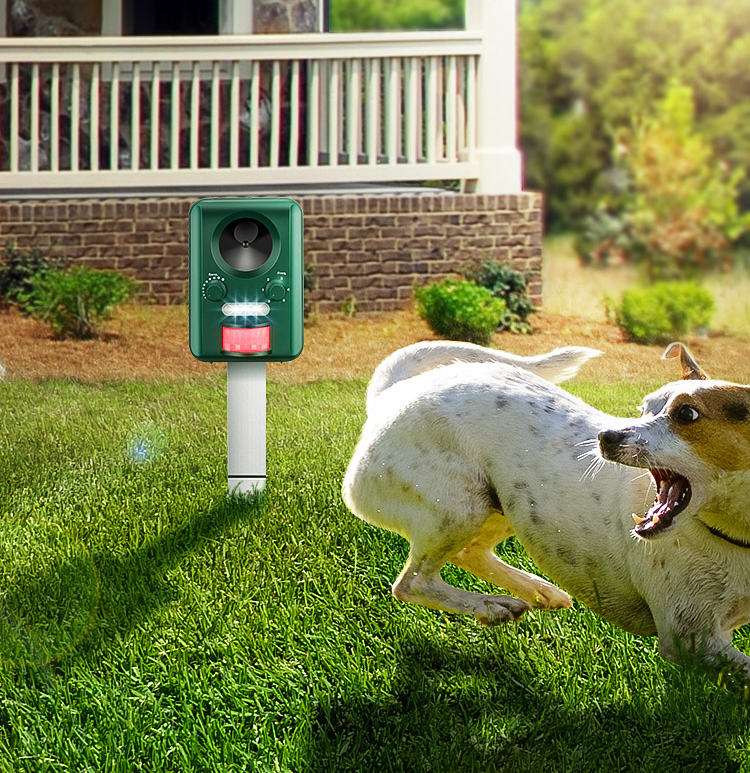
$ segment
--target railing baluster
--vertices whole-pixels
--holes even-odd
[[[270,144],[270,155],[269,162],[270,166],[275,167],[279,166],[281,122],[281,79],[280,64],[279,60],[274,60],[272,70],[271,99]]]
[[[424,99],[424,67],[425,59],[421,57],[414,59],[414,65],[416,69],[416,99],[417,121],[416,152],[418,162],[423,162],[425,155],[424,145],[425,143],[425,127],[426,121]]]
[[[73,74],[71,94],[71,171],[79,171],[80,127],[80,64],[77,62],[73,64]]]
[[[349,165],[355,165],[359,163],[360,144],[362,133],[362,102],[361,59],[356,59],[350,62],[349,68],[347,90],[347,118],[346,122],[347,138],[346,145],[347,161]]]
[[[456,151],[457,139],[457,117],[456,113],[457,91],[457,76],[456,59],[453,55],[448,58],[448,69],[446,89],[446,157],[448,162],[455,162],[457,159]]]
[[[319,132],[320,110],[320,66],[318,60],[313,60],[310,64],[310,68],[308,90],[308,114],[309,118],[308,129],[308,166],[313,167],[317,167],[319,163]]]
[[[470,55],[467,59],[466,111],[466,140],[467,160],[473,160],[474,153],[476,149],[476,136],[477,128],[476,124],[477,106],[477,85],[476,58]]]
[[[150,121],[150,166],[152,170],[158,169],[160,164],[160,137],[161,133],[160,120],[160,63],[153,60],[152,65],[151,94]]]
[[[437,130],[436,135],[437,161],[442,161],[446,158],[444,117],[445,113],[445,61],[443,57],[437,59],[437,79],[436,87],[437,101],[436,126]]]
[[[418,133],[420,129],[420,122],[421,110],[418,104],[418,95],[417,81],[419,60],[411,56],[407,61],[407,84],[405,95],[404,115],[405,119],[405,140],[406,150],[405,154],[407,163],[413,164],[417,162],[418,148]]]
[[[369,165],[376,165],[378,161],[380,138],[381,106],[382,102],[380,70],[382,59],[371,59],[368,63],[368,81],[366,97],[366,124],[367,146],[367,161]]]
[[[219,169],[219,142],[221,122],[220,109],[220,62],[214,61],[212,67],[211,101],[210,120],[210,169]]]
[[[136,170],[140,168],[140,143],[141,121],[140,98],[140,62],[134,62],[131,86],[131,128],[130,132],[131,154],[131,168]]]
[[[181,127],[181,115],[182,111],[181,102],[181,89],[180,62],[174,61],[172,68],[171,98],[170,113],[171,124],[170,139],[170,169],[175,170],[180,167]]]
[[[199,169],[199,137],[201,113],[200,110],[200,65],[198,61],[194,61],[192,69],[191,90],[190,129],[190,169]]]
[[[118,169],[119,165],[119,62],[114,62],[112,68],[112,78],[110,86],[110,167],[113,171]]]
[[[340,82],[341,64],[340,60],[334,60],[331,64],[329,71],[329,80],[327,85],[328,103],[328,129],[327,133],[328,159],[329,165],[334,166],[338,166],[340,119]]]
[[[30,171],[39,171],[40,118],[39,111],[39,63],[33,63],[31,72],[30,117]]]
[[[249,112],[250,157],[250,166],[254,168],[259,166],[259,143],[261,130],[260,113],[261,108],[260,97],[261,77],[260,64],[257,60],[253,62],[250,102],[248,106]]]
[[[300,121],[300,62],[296,58],[292,63],[290,91],[290,123],[289,146],[289,167],[299,167]]]
[[[426,78],[427,84],[426,107],[426,159],[428,163],[435,163],[438,156],[438,139],[439,135],[438,116],[438,60],[434,57],[429,57],[426,61]]]
[[[401,112],[400,108],[401,72],[401,58],[393,57],[388,60],[386,79],[387,83],[386,104],[386,150],[388,164],[398,164],[399,158]]]
[[[50,86],[50,126],[49,130],[50,164],[50,171],[59,171],[59,153],[60,139],[59,134],[60,112],[60,64],[56,62],[52,66],[52,70]]]
[[[19,85],[19,64],[14,62],[11,66],[10,71],[10,133],[9,137],[10,145],[10,171],[16,172],[19,168],[20,114]]]
[[[101,126],[100,105],[100,65],[97,61],[92,67],[89,110],[90,118],[89,143],[90,167],[91,171],[98,171],[100,163],[99,158],[100,140],[99,135]]]
[[[239,89],[240,85],[239,66],[239,62],[235,61],[232,64],[232,73],[230,91],[230,152],[229,163],[231,168],[236,169],[239,165]]]
[[[459,160],[463,160],[464,151],[466,143],[466,123],[465,100],[466,93],[465,88],[465,78],[466,74],[465,65],[465,60],[462,58],[457,60],[457,79],[456,102],[457,124],[457,156]]]

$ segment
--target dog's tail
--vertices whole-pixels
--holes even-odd
[[[382,361],[376,369],[367,390],[367,411],[375,398],[394,384],[440,366],[449,365],[457,362],[476,363],[496,362],[520,367],[554,383],[558,383],[573,377],[585,362],[602,354],[599,350],[574,346],[558,348],[543,355],[526,357],[468,343],[439,341],[417,343],[398,350]]]

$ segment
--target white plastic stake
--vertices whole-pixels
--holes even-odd
[[[227,424],[228,480],[229,493],[244,495],[263,491],[266,479],[266,362],[227,362]]]

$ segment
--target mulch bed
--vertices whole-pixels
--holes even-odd
[[[11,311],[0,313],[0,357],[7,370],[7,378],[37,381],[48,378],[69,378],[89,383],[129,379],[199,379],[224,370],[223,363],[204,363],[193,359],[188,347],[188,312],[185,306],[131,306],[120,309],[106,325],[102,337],[87,341],[54,341],[47,325]],[[268,363],[268,380],[284,383],[301,383],[326,379],[369,377],[377,363],[392,351],[407,344],[436,337],[413,310],[384,315],[361,315],[351,318],[340,315],[323,316],[306,324],[304,353],[292,363]],[[495,335],[492,346],[519,354],[537,354],[561,345],[579,345],[602,349],[606,355],[585,365],[581,379],[639,383],[667,382],[678,377],[676,362],[660,360],[663,346],[643,346],[625,341],[620,330],[613,325],[570,317],[540,314],[534,316],[534,335],[520,336],[504,333]],[[696,358],[711,376],[741,383],[750,383],[750,341],[717,334],[708,338],[690,338],[686,340]]]

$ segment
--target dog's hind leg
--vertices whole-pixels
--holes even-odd
[[[494,547],[512,534],[512,528],[507,518],[500,511],[494,511],[487,519],[469,544],[449,559],[451,563],[488,582],[498,586],[516,595],[534,607],[545,609],[558,609],[569,608],[572,603],[568,594],[550,583],[537,576],[511,566],[502,561],[494,552]]]
[[[471,614],[480,622],[486,625],[494,625],[517,619],[530,608],[527,603],[519,599],[508,596],[483,594],[454,588],[441,579],[440,571],[446,562],[445,558],[438,558],[420,551],[418,545],[412,544],[410,555],[406,565],[393,586],[393,594],[398,600],[419,604],[426,607],[456,614]]]

